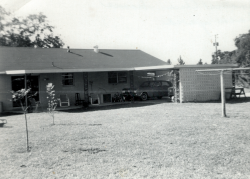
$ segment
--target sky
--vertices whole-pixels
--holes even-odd
[[[181,56],[186,64],[197,64],[200,59],[205,63],[211,64],[211,56],[215,49],[213,45],[216,34],[219,45],[218,50],[229,51],[235,50],[234,39],[241,34],[247,33],[250,29],[250,0],[1,0],[0,5],[18,17],[24,17],[30,14],[37,14],[41,12],[48,17],[49,24],[55,27],[54,35],[60,35],[65,44],[65,47],[70,46],[71,49],[77,48],[86,49],[92,49],[96,44],[101,49],[139,49],[164,61],[170,59],[173,65],[178,63],[177,59]]]

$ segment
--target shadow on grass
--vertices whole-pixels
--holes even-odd
[[[0,117],[4,117],[18,115],[23,115],[23,113],[7,112],[3,112],[5,113],[0,113]]]
[[[105,152],[106,150],[105,149],[95,148],[79,148],[77,149],[63,149],[62,152],[67,152],[74,153],[78,152],[79,153],[86,152],[90,154],[96,154],[101,152]]]
[[[250,97],[242,97],[240,98],[226,99],[226,103],[230,104],[245,103],[250,102]],[[217,100],[207,101],[197,101],[183,102],[186,103],[221,103],[221,99]]]
[[[138,102],[134,103],[121,103],[113,105],[104,106],[100,106],[90,107],[86,109],[80,108],[81,109],[64,110],[59,111],[61,112],[73,113],[86,112],[95,111],[108,110],[119,109],[130,108],[134,108],[141,107],[150,106],[162,103],[171,103],[166,101],[159,102],[155,102],[152,100],[153,101],[145,102],[141,102],[143,103]]]
[[[0,127],[0,129],[3,128],[13,128],[13,126],[7,126],[3,125],[5,126]]]
[[[239,98],[235,98],[228,100],[226,100],[226,103],[234,104],[239,103],[245,103],[250,102],[250,97],[243,97]]]
[[[56,124],[51,126],[61,126],[59,125],[65,126],[63,125],[68,126],[74,126],[83,125],[87,125],[85,124],[76,124],[72,123],[69,123],[65,124]]]
[[[96,154],[101,152],[105,152],[106,150],[101,149],[97,148],[83,149],[85,148],[79,148],[79,150],[78,148],[79,152],[87,152],[91,154]]]

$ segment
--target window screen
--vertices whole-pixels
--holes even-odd
[[[68,86],[73,85],[74,80],[73,75],[73,73],[65,73],[63,74],[62,75],[62,83],[64,86]]]

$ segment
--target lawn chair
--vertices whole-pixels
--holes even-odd
[[[69,107],[70,106],[70,102],[68,97],[67,94],[61,94],[59,100],[60,107]],[[64,105],[65,103],[66,105],[67,106]]]
[[[98,94],[90,94],[90,101],[91,105],[99,105],[100,103],[100,99]]]
[[[35,100],[34,98],[28,98],[29,104],[29,106],[28,111],[37,112],[38,107],[40,106],[40,102]]]
[[[82,104],[86,101],[85,100],[81,100],[80,94],[79,93],[75,93],[75,105],[77,106]]]
[[[7,125],[7,120],[5,119],[0,119],[0,127],[3,127],[6,123]]]

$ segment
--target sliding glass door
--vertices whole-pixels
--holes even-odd
[[[33,94],[37,93],[33,98],[37,101],[39,101],[39,78],[40,77],[36,76],[27,75],[27,89],[30,88],[31,88],[31,90],[28,95],[35,95]],[[13,76],[11,77],[12,85],[12,89],[13,91],[17,91],[25,88],[25,76]],[[13,107],[20,107],[20,104],[13,102]],[[23,105],[25,105],[25,100],[23,100]]]

